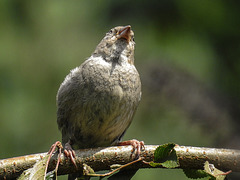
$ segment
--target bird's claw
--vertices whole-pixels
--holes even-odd
[[[130,140],[121,142],[118,143],[119,146],[130,145],[132,145],[133,149],[132,150],[132,155],[135,151],[135,155],[134,159],[138,159],[140,157],[141,151],[142,150],[146,149],[145,148],[144,143],[143,141],[139,141],[135,139],[132,139],[134,140]]]
[[[70,144],[70,142],[67,142],[64,147],[64,155],[69,158],[70,158],[71,161],[76,168],[77,170],[77,165],[75,160],[76,156],[75,152],[72,148]]]
[[[58,156],[56,165],[55,170],[57,172],[59,164],[60,164],[61,159],[60,157],[63,147],[60,141],[58,141],[54,143],[49,150],[47,154],[49,155],[46,165],[46,172],[51,158],[53,154],[57,147],[58,149]]]

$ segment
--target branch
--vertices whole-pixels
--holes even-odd
[[[231,170],[234,172],[240,172],[240,150],[227,149],[205,148],[199,147],[181,146],[177,146],[174,147],[180,164],[179,168],[186,169],[184,168],[193,169],[202,169],[205,161],[209,161],[209,163],[213,164],[218,168],[222,170]],[[80,170],[83,166],[83,163],[85,163],[96,171],[105,170],[110,170],[110,166],[114,164],[124,164],[128,163],[132,161],[132,146],[115,146],[117,147],[100,148],[90,149],[76,150],[76,163]],[[0,179],[14,179],[17,177],[25,170],[32,167],[36,162],[46,156],[46,153],[39,153],[41,154],[36,154],[6,159],[0,160]],[[61,162],[58,171],[58,175],[61,175],[73,173],[77,171],[73,165],[68,158],[61,154]],[[146,145],[145,150],[141,152],[141,157],[145,159],[143,160],[148,162],[153,161],[154,151],[159,146],[155,145]],[[132,165],[128,168],[134,169],[141,168],[154,168],[149,165],[143,162],[139,162]],[[57,153],[55,153],[51,159],[49,166],[49,171],[54,169],[56,165],[57,157]]]

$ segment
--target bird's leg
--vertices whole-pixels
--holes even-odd
[[[143,141],[139,141],[135,139],[134,139],[132,140],[131,140],[120,142],[117,144],[119,146],[132,145],[133,148],[132,151],[133,154],[136,150],[135,157],[134,159],[138,159],[140,155],[142,149],[143,151],[145,148],[144,143]]]
[[[46,163],[46,173],[47,171],[47,170],[50,160],[52,156],[52,155],[56,149],[57,147],[58,149],[58,155],[57,162],[55,170],[56,174],[58,169],[58,168],[61,158],[60,158],[63,147],[60,141],[58,141],[54,143],[49,150],[47,154],[49,155],[48,159]]]
[[[76,158],[75,152],[72,148],[71,145],[71,141],[69,140],[64,146],[64,152],[65,156],[70,158],[71,161],[76,168],[77,169],[76,161],[75,160],[75,156]]]

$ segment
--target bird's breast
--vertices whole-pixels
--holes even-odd
[[[101,59],[96,59],[92,60],[88,60],[81,66],[80,66],[78,71],[71,75],[71,84],[79,84],[76,86],[76,91],[75,100],[76,104],[72,110],[73,114],[70,115],[70,124],[74,124],[73,128],[71,131],[72,135],[70,135],[78,145],[88,147],[109,145],[115,140],[123,134],[131,122],[139,102],[141,95],[141,84],[138,72],[133,65],[127,64],[116,64],[105,62]]]

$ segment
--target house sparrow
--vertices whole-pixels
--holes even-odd
[[[141,83],[139,74],[134,65],[134,34],[129,25],[127,26],[119,26],[111,29],[97,46],[95,50],[89,58],[78,67],[74,69],[68,74],[58,90],[57,97],[57,120],[58,126],[62,134],[62,140],[64,147],[64,153],[71,158],[74,163],[74,149],[78,149],[100,147],[115,145],[132,145],[138,156],[144,144],[136,140],[125,141],[121,142],[122,137],[131,123],[141,98]]]

